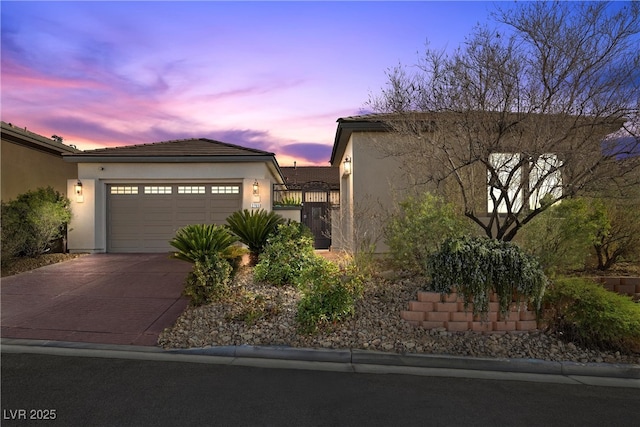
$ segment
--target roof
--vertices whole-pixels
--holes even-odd
[[[73,160],[84,161],[95,158],[104,161],[109,158],[113,158],[119,161],[130,158],[139,161],[143,158],[151,158],[155,159],[162,158],[168,159],[185,158],[232,158],[241,157],[245,159],[249,157],[273,157],[274,153],[240,146],[204,138],[194,138],[192,139],[175,140],[144,144],[123,146],[90,150],[68,157]]]
[[[340,183],[339,168],[335,167],[319,166],[307,166],[295,167],[281,167],[282,173],[285,178],[285,183],[292,186],[301,185],[311,182],[323,182],[329,184],[331,189],[340,189]]]
[[[142,144],[90,150],[72,154],[64,154],[64,161],[80,163],[215,163],[266,162],[274,175],[284,179],[274,153],[204,138],[192,138],[194,139],[173,140],[146,144]]]
[[[12,124],[1,121],[1,134],[2,140],[8,141],[52,154],[57,155],[77,153],[82,152],[74,147],[44,136],[28,131],[27,128],[20,128]]]

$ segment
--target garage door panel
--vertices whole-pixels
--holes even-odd
[[[234,194],[211,194],[210,186],[206,186],[205,194],[189,194],[177,193],[178,185],[167,184],[153,185],[159,188],[172,188],[171,194],[161,194],[143,193],[144,185],[140,185],[139,194],[111,194],[108,189],[108,252],[167,252],[173,249],[168,242],[172,239],[179,228],[192,224],[208,223],[223,224],[231,213],[240,209],[242,205],[241,192]],[[135,187],[136,185],[118,185],[122,187]],[[196,184],[192,187],[205,185]]]

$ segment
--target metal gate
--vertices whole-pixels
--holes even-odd
[[[309,227],[314,235],[315,245],[315,249],[328,249],[331,245],[331,229],[330,214],[331,212],[330,187],[328,183],[316,181],[312,181],[302,185],[302,223]]]

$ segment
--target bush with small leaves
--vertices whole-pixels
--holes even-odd
[[[303,295],[298,304],[298,310],[296,318],[301,333],[311,333],[317,331],[321,325],[341,321],[353,315],[355,311],[355,301],[362,295],[362,282],[360,277],[352,275],[352,271],[342,270],[335,264],[321,257],[317,256],[303,271],[297,281],[297,285],[302,291]]]
[[[631,298],[607,290],[591,280],[583,278],[558,278],[553,281],[544,297],[544,304],[548,309],[547,321],[550,329],[561,334],[566,340],[573,341],[585,346],[620,351],[640,353],[640,304],[633,302]]]
[[[189,273],[185,284],[184,295],[190,297],[192,305],[197,306],[214,302],[219,300],[227,294],[229,290],[228,286],[231,281],[232,268],[228,261],[224,259],[217,253],[211,253],[195,261],[193,271]]]
[[[269,237],[263,253],[259,257],[259,261],[254,270],[254,280],[262,282],[266,282],[275,285],[293,284],[304,268],[315,257],[314,248],[314,238],[307,226],[293,221],[277,226],[276,233]]]
[[[427,192],[417,197],[409,197],[398,205],[397,210],[386,224],[384,232],[386,242],[389,247],[392,259],[397,266],[413,273],[421,273],[424,264],[429,256],[438,250],[440,244],[448,237],[456,237],[461,236],[469,232],[471,228],[470,222],[457,212],[453,204],[447,202],[442,198]]]

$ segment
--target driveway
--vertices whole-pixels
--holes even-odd
[[[186,262],[169,258],[169,254],[95,254],[83,256],[69,261],[40,268],[33,271],[3,278],[0,283],[1,299],[1,311],[0,318],[2,338],[11,338],[154,346],[161,330],[172,325],[188,304],[188,299],[181,296],[184,280],[192,265]]]

